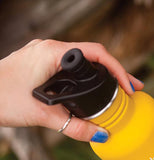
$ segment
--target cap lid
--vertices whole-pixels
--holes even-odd
[[[71,113],[80,118],[85,118],[94,115],[102,110],[111,100],[113,96],[116,89],[117,84],[117,80],[111,76],[107,70],[103,65],[96,63],[92,63],[87,60],[83,55],[81,50],[76,48],[70,50],[64,55],[62,59],[61,64],[63,70],[50,79],[44,84],[38,88],[34,89],[33,94],[34,96],[47,104],[51,105],[59,103],[62,103]]]

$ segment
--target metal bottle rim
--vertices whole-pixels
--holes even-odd
[[[119,87],[118,83],[117,83],[115,91],[111,100],[102,110],[95,114],[94,115],[83,118],[85,120],[90,120],[96,118],[102,114],[107,110],[108,110],[114,101],[118,93]]]

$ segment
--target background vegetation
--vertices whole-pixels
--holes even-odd
[[[55,1],[57,0],[37,0],[33,1],[23,0],[0,0],[0,51],[0,58],[3,58],[8,55],[13,51],[21,47],[31,40],[37,38],[45,39],[49,38],[66,41],[88,41],[97,42],[103,44],[112,55],[117,58],[127,71],[133,74],[145,83],[144,91],[145,91],[154,97],[154,26],[154,4],[153,0],[96,0],[98,1],[90,0],[64,0]],[[100,160],[92,151],[88,143],[78,142],[48,129],[38,127],[26,128],[6,128],[0,127],[0,160],[50,160],[61,160],[65,159],[70,160]]]

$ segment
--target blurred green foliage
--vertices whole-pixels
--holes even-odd
[[[150,69],[154,70],[154,51],[152,55],[152,57],[151,55],[148,61],[147,64]]]
[[[97,157],[91,148],[89,144],[90,143],[83,142],[79,142],[69,138],[65,138],[67,139],[65,140],[56,146],[52,149],[52,157],[54,154],[55,159],[58,160],[65,160],[63,159],[72,160],[99,160],[101,159]]]
[[[149,71],[148,75],[145,76],[144,79],[145,86],[143,90],[144,91],[149,94],[153,97],[154,97],[154,50],[153,53],[149,58],[146,64],[146,65],[148,69],[148,73]]]
[[[19,160],[17,158],[13,152],[9,152],[8,154],[1,156],[0,155],[0,160]]]

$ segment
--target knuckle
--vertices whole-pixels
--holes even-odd
[[[100,43],[94,43],[99,49],[104,50],[105,50],[104,46]]]
[[[33,44],[34,44],[38,43],[42,41],[41,39],[34,39],[28,43],[28,45]]]
[[[43,41],[42,41],[39,46],[44,48],[48,47],[52,47],[55,42],[55,40],[52,40],[48,39]]]
[[[108,53],[104,46],[100,43],[94,43],[95,46],[99,53],[103,53],[104,55],[107,54],[108,54]]]
[[[65,42],[55,40],[51,39],[47,39],[45,40],[40,43],[39,42],[39,47],[44,48],[42,49],[47,48],[55,49],[57,52],[58,48],[62,49],[67,47],[67,43]]]
[[[14,51],[9,55],[14,55],[18,53],[18,51]]]
[[[43,40],[39,39],[34,39],[30,42],[32,43],[41,42]]]
[[[38,107],[38,108],[35,113],[36,113],[34,117],[35,117],[36,125],[43,126],[49,127],[48,126],[48,116],[49,118],[47,111],[46,113],[46,109],[45,111],[42,107]]]

